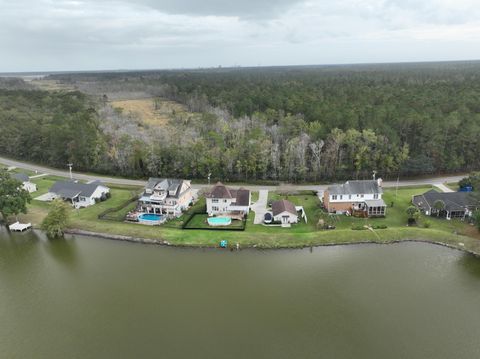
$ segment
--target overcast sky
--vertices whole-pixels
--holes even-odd
[[[477,0],[218,0],[0,0],[0,72],[13,71],[181,68],[192,67],[318,64],[480,59],[480,6]]]

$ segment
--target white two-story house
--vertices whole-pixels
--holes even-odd
[[[165,215],[169,217],[177,217],[182,215],[183,211],[187,209],[193,202],[193,194],[190,181],[178,179],[158,178],[150,178],[146,186],[143,194],[139,200],[139,204],[143,212]]]
[[[324,192],[323,201],[324,206],[329,213],[343,213],[368,217],[383,217],[386,213],[386,204],[382,198],[383,194],[382,183],[382,179],[376,180],[357,180],[331,186]]]
[[[249,213],[251,198],[251,194],[249,190],[243,188],[237,189],[232,189],[227,187],[219,181],[212,189],[211,191],[205,194],[207,211],[209,216],[236,214],[244,215]]]

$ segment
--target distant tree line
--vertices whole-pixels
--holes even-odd
[[[76,92],[0,91],[0,124],[4,130],[0,135],[0,153],[58,166],[74,161],[78,168],[138,177],[153,175],[204,178],[211,172],[213,178],[233,180],[264,180],[313,181],[371,177],[371,170],[378,170],[384,177],[466,171],[480,169],[480,62],[433,64],[266,68],[53,75],[53,78],[77,88]],[[117,111],[110,106],[106,99],[130,93],[139,96],[143,94],[182,102],[193,113],[172,115],[170,123],[163,127],[151,127],[131,116]]]

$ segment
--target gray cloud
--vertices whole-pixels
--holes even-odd
[[[241,2],[214,0],[158,0],[20,0],[14,1],[0,0],[0,71],[104,69],[127,68],[158,68],[243,65],[263,65],[435,60],[444,60],[480,58],[480,11],[475,0],[427,0],[420,2],[409,0],[302,0],[295,1],[279,0],[245,0]]]
[[[135,3],[142,3],[153,8],[165,13],[210,16],[233,16],[252,19],[261,18],[269,18],[277,16],[296,4],[303,2],[305,0],[243,0],[239,1],[217,0],[141,0]]]

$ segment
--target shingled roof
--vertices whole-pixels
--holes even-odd
[[[217,181],[217,184],[213,187],[211,191],[205,194],[206,198],[231,199],[235,199],[234,204],[238,206],[250,206],[250,190],[244,189],[246,188],[241,188],[237,190],[229,188],[222,183]]]
[[[365,194],[379,194],[383,193],[383,189],[378,184],[377,180],[356,180],[352,181],[347,181],[346,183],[333,185],[328,188],[329,195],[342,195]]]
[[[162,178],[158,178],[152,177],[151,179],[150,177],[146,186],[146,189],[153,191],[155,189],[160,189],[169,192],[173,191],[176,194],[173,196],[168,195],[169,197],[180,198],[184,180],[178,179]]]
[[[295,205],[292,203],[286,200],[277,200],[279,201],[274,201],[272,204],[272,212],[274,216],[276,216],[284,212],[287,212],[292,214],[297,215],[297,211]]]
[[[70,181],[57,181],[49,190],[49,192],[57,194],[63,198],[68,198],[70,199],[80,195],[85,197],[89,197],[93,194],[100,184],[97,182],[95,182],[88,184]]]
[[[24,173],[17,173],[12,175],[13,178],[21,182],[28,182],[29,180],[29,176]]]
[[[236,199],[235,201],[235,205],[240,206],[249,206],[250,204],[250,191],[246,189],[242,188],[241,188],[237,190],[229,190],[232,195],[232,197]]]
[[[479,203],[471,193],[467,192],[452,192],[446,193],[438,192],[434,190],[430,190],[423,194],[414,196],[412,202],[418,207],[424,210],[427,210],[434,207],[435,202],[439,201],[443,201],[445,204],[445,210],[450,212],[455,211],[462,211],[468,208],[478,207]]]
[[[221,182],[217,182],[217,184],[213,187],[211,191],[205,194],[205,197],[210,198],[236,198],[234,197],[236,196],[232,195],[231,190],[222,183]]]

